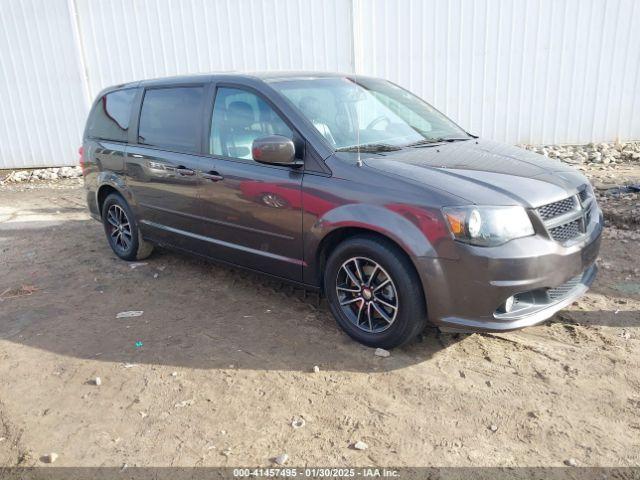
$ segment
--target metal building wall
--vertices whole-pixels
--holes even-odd
[[[232,70],[241,71],[272,70],[315,70],[352,71],[353,67],[350,0],[33,0],[0,0],[0,100],[0,168],[73,165],[78,161],[77,151],[90,102],[102,88],[127,81],[180,74]]]
[[[84,125],[88,100],[76,38],[76,32],[67,0],[0,0],[0,168],[20,168],[50,165],[68,165],[77,163],[80,134]]]
[[[189,73],[234,70],[242,71],[271,70],[317,70],[352,71],[351,18],[351,2],[347,0],[300,1],[296,0],[191,0],[184,1],[158,0],[137,0],[130,2],[119,0],[76,0],[90,89],[92,96],[106,86],[133,80]]]
[[[386,77],[418,93],[469,130],[494,139],[514,143],[572,143],[640,139],[640,82],[640,2],[631,0],[67,0],[0,0],[0,169],[75,164],[83,126],[90,100],[105,86],[138,79],[187,73],[232,70],[328,70],[360,73]]]
[[[358,14],[355,24],[355,47],[358,70],[395,81],[420,95],[466,128],[489,138],[510,143],[572,143],[640,139],[640,28],[640,1],[634,0],[355,0]]]

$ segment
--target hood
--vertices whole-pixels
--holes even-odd
[[[533,208],[562,199],[577,192],[578,188],[588,182],[584,176],[576,170],[558,161],[520,148],[486,140],[473,140],[410,148],[394,152],[372,155],[362,160],[367,166],[385,173],[403,177],[405,180],[443,190],[476,204],[485,205],[520,205]]]

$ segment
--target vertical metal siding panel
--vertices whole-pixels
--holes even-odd
[[[640,117],[637,113],[640,107],[638,103],[640,95],[638,82],[640,78],[640,61],[634,61],[625,54],[622,85],[618,102],[619,108],[616,131],[622,140],[627,139],[632,139],[635,133],[636,138],[640,137],[638,133]],[[627,39],[621,47],[623,54],[630,50],[640,51],[640,6],[636,0],[629,0],[625,3],[631,4],[629,9],[625,8],[625,11],[631,10],[631,15],[627,16],[630,20]],[[635,99],[635,101],[628,101],[628,99]]]
[[[12,94],[16,95],[20,107],[16,114],[18,121],[16,128],[16,135],[24,135],[22,130],[29,125],[30,121],[37,119],[40,124],[35,104],[39,95],[38,86],[33,84],[33,74],[26,59],[35,58],[31,53],[29,37],[21,35],[22,26],[26,26],[26,22],[20,22],[19,16],[26,4],[22,3],[14,3],[14,7],[10,11],[10,16],[6,25],[8,35],[13,41],[10,45],[12,53],[20,50],[20,55],[12,55],[14,59],[11,70],[15,75],[14,88]],[[38,152],[44,150],[41,141],[41,129],[34,129],[27,143],[29,147],[29,158],[21,160],[24,167],[34,163]],[[27,88],[23,88],[22,82],[28,84]],[[20,82],[18,75],[22,77]]]
[[[630,37],[630,32],[631,18],[623,15],[623,9],[621,4],[627,3],[623,1],[618,5],[616,22],[617,28],[615,34],[614,43],[611,54],[611,70],[620,73],[609,84],[605,105],[611,105],[612,102],[616,102],[619,107],[617,112],[613,109],[606,108],[605,125],[605,134],[609,137],[619,136],[617,120],[622,107],[618,103],[623,90],[623,86],[626,75],[627,65],[625,61],[625,49]]]
[[[19,123],[17,114],[19,101],[14,91],[17,87],[17,82],[15,76],[14,59],[12,53],[5,54],[0,62],[0,94],[5,103],[2,113],[4,128],[0,133],[0,144],[3,148],[3,155],[0,168],[6,168],[24,166],[27,155],[27,147],[24,143],[24,139],[17,129]],[[7,25],[8,21],[7,8],[0,16],[0,47],[2,52],[12,52]]]
[[[412,90],[470,130],[495,139],[515,143],[582,143],[593,141],[640,139],[640,116],[632,113],[640,107],[639,76],[640,28],[639,7],[634,0],[607,2],[600,0],[516,0],[507,2],[498,0],[473,1],[469,0],[373,0],[357,3],[363,48],[362,58],[355,59],[362,73],[388,78]]]
[[[76,150],[80,142],[80,133],[83,127],[86,101],[83,76],[71,17],[66,0],[31,0],[19,2],[0,0],[0,96],[3,100],[3,107],[0,111],[0,168],[16,168],[72,165],[77,162]]]
[[[636,0],[564,0],[515,0],[508,2],[497,0],[219,0],[212,2],[205,0],[0,0],[0,94],[5,102],[0,113],[0,168],[74,164],[89,101],[105,86],[151,77],[224,70],[317,70],[350,71],[388,78],[416,92],[471,131],[505,142],[566,143],[640,139],[640,6]],[[73,18],[73,4],[78,18]]]
[[[105,86],[151,77],[225,70],[332,70],[351,71],[351,0],[296,1],[288,0],[271,0],[263,2],[254,0],[221,0],[214,2],[199,0],[137,0],[128,4],[126,10],[122,7],[122,0],[77,0],[86,52],[92,97]]]

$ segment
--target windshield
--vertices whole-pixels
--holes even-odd
[[[358,83],[346,77],[279,80],[271,85],[292,102],[334,148],[344,150],[360,147],[369,148],[379,146],[390,148],[424,144],[441,141],[469,139],[469,135],[442,114],[411,93],[387,81],[367,79],[358,79]]]

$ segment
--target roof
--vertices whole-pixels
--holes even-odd
[[[272,82],[284,80],[324,78],[332,78],[349,77],[353,75],[351,74],[332,72],[292,71],[273,71],[251,72],[238,72],[229,71],[225,72],[216,72],[187,75],[164,77],[143,80],[116,85],[108,88],[107,90],[141,86],[198,83],[224,78],[229,80],[240,79],[255,79],[262,80],[266,82]]]

